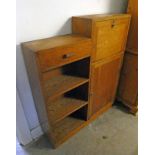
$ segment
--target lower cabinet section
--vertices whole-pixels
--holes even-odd
[[[55,148],[65,141],[75,133],[83,127],[84,127],[86,123],[84,113],[87,108],[87,105],[85,106],[77,111],[76,111],[70,115],[66,117],[60,121],[53,125],[51,125],[51,129],[49,133],[50,138],[51,136],[53,147]]]
[[[126,52],[124,57],[124,61],[122,69],[120,78],[118,91],[117,95],[117,99],[123,103],[131,109],[131,112],[135,113],[137,110],[138,98],[137,100],[138,94],[138,55],[133,54],[128,52]]]
[[[123,55],[121,54],[118,55],[113,57],[111,57],[105,60],[103,60],[99,62],[93,63],[91,67],[91,89],[90,93],[91,109],[91,115],[95,114],[98,111],[106,105],[106,104],[111,103],[114,101],[115,94],[117,86],[120,70],[122,62]]]
[[[108,104],[101,109],[94,115],[89,119],[86,122],[85,117],[85,113],[88,107],[87,107],[88,105],[85,106],[80,109],[72,114],[63,119],[54,125],[51,126],[51,130],[49,130],[48,135],[50,141],[51,141],[53,148],[56,148],[64,142],[69,138],[75,134],[80,130],[86,126],[94,120],[100,115],[110,109],[112,105],[110,104]]]

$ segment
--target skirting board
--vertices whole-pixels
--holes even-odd
[[[31,135],[33,140],[35,140],[39,138],[39,137],[43,135],[43,132],[41,126],[39,126],[31,130]]]

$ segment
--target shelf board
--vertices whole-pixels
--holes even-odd
[[[49,120],[51,124],[54,124],[63,119],[67,116],[84,106],[88,104],[88,102],[86,101],[73,98],[65,97],[63,97],[59,99],[50,103],[50,105],[48,107],[48,115],[50,120]]]
[[[48,98],[53,98],[58,96],[62,94],[79,86],[89,81],[89,80],[90,79],[81,77],[73,76],[65,75],[61,75],[57,77],[47,81],[45,84],[45,91]]]
[[[70,117],[67,117],[61,121],[57,123],[54,127],[52,125],[52,130],[50,134],[51,137],[53,142],[54,147],[57,147],[58,146],[65,141],[71,136],[73,135],[82,128],[86,125],[86,121],[79,119],[69,116]]]

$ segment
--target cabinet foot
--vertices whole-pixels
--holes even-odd
[[[139,108],[135,107],[130,108],[129,106],[130,110],[129,109],[130,113],[131,113],[136,116],[138,111],[138,109]]]

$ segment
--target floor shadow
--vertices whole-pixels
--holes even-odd
[[[42,149],[53,150],[52,144],[51,143],[49,139],[46,135],[41,136],[39,139],[38,139],[34,141],[33,141],[30,143],[24,146],[21,146],[23,150],[26,150],[30,148]]]
[[[119,110],[125,112],[123,113],[132,114],[129,112],[129,108],[127,107],[119,101],[115,101],[113,105],[113,107],[114,107]]]
[[[50,149],[52,149],[52,145],[47,136],[45,135],[41,136],[33,145],[35,147],[40,149],[44,148],[52,150]]]

